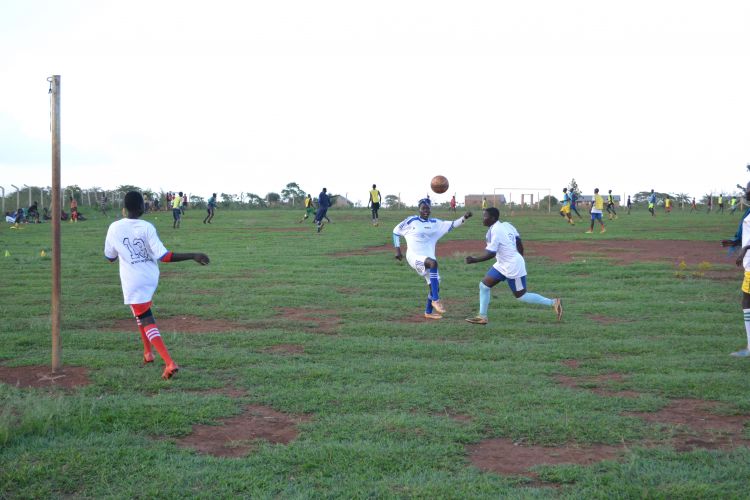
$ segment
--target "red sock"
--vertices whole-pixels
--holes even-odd
[[[170,355],[167,348],[163,342],[156,324],[152,324],[145,327],[146,334],[152,346],[154,347],[165,362],[167,366],[175,365],[175,364]]]

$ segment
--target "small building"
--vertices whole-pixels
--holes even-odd
[[[465,196],[464,203],[465,207],[481,207],[483,198],[486,198],[489,207],[499,207],[506,204],[506,200],[505,195],[501,194],[470,194]]]

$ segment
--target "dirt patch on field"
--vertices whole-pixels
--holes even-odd
[[[37,388],[48,388],[53,387],[57,388],[70,389],[89,385],[88,370],[83,367],[64,367],[58,372],[53,373],[50,366],[34,366],[4,367],[0,366],[0,382],[13,386],[24,388],[28,387]]]
[[[670,401],[668,405],[656,412],[647,413],[643,412],[624,412],[625,415],[635,416],[649,422],[662,424],[672,428],[673,435],[670,441],[673,447],[679,451],[689,451],[695,448],[729,450],[739,446],[750,446],[750,441],[743,436],[743,431],[746,423],[750,419],[750,415],[720,415],[711,411],[722,409],[720,403],[695,399],[677,399]]]
[[[195,425],[189,435],[177,440],[177,444],[181,446],[194,449],[200,453],[223,457],[241,457],[247,455],[253,448],[258,441],[265,441],[275,444],[288,444],[298,436],[297,424],[309,420],[306,416],[289,415],[261,405],[248,405],[242,414],[237,416],[220,420],[216,425]]]
[[[729,258],[718,242],[675,240],[593,240],[587,241],[548,242],[530,241],[524,242],[526,256],[550,258],[553,262],[567,263],[583,259],[590,256],[609,259],[618,264],[630,264],[636,262],[669,262],[676,265],[683,261],[687,266],[705,263],[734,265],[734,258]],[[439,243],[436,248],[438,257],[461,256],[482,251],[485,247],[485,241],[465,240],[447,240]],[[392,245],[385,244],[334,254],[338,256],[375,254],[393,251]],[[705,272],[706,277],[713,277],[709,273]],[[721,278],[726,275],[722,271]]]
[[[550,447],[527,445],[503,438],[485,440],[477,444],[468,446],[469,457],[473,465],[484,471],[489,471],[507,475],[524,475],[536,477],[528,470],[536,466],[543,465],[574,464],[589,465],[597,463],[603,460],[611,460],[617,458],[619,454],[623,452],[623,447],[606,445],[592,445],[584,446],[572,445],[561,447]]]
[[[556,262],[571,262],[592,254],[597,257],[609,259],[618,264],[630,264],[636,262],[669,262],[676,265],[683,261],[686,265],[695,265],[707,262],[713,264],[733,264],[732,259],[728,259],[725,252],[718,242],[690,241],[679,240],[600,240],[596,241],[586,241],[566,242],[562,245],[558,242],[530,242],[524,245],[530,256],[539,256],[548,258]]]
[[[245,329],[248,326],[220,319],[205,319],[193,316],[178,316],[176,317],[156,317],[156,324],[162,334],[167,333],[187,333],[191,334],[200,333],[217,333],[235,331]],[[118,331],[137,331],[137,326],[134,318],[118,320],[112,323],[108,329]]]
[[[276,308],[279,314],[284,320],[288,320],[294,323],[299,329],[306,330],[310,330],[321,333],[330,334],[336,334],[342,321],[333,311],[320,309],[282,308]]]
[[[300,354],[304,353],[304,346],[296,344],[277,344],[279,345],[270,346],[261,350],[261,352],[272,354]]]
[[[574,444],[555,447],[548,447],[528,445],[508,439],[489,439],[467,447],[470,460],[477,468],[502,474],[536,476],[530,469],[539,465],[576,464],[581,465],[591,465],[603,460],[614,460],[627,451],[629,446],[652,447],[668,445],[679,451],[691,451],[695,449],[729,450],[742,446],[750,446],[750,440],[743,437],[743,431],[750,415],[719,415],[710,411],[722,408],[719,403],[692,399],[676,399],[657,412],[624,412],[623,415],[632,416],[657,424],[662,424],[672,434],[663,441],[651,442],[636,442],[618,446],[606,445],[591,445],[581,446]]]

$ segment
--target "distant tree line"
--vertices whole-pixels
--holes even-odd
[[[133,185],[121,185],[113,189],[106,189],[96,186],[82,189],[78,184],[61,187],[63,208],[67,207],[72,196],[82,206],[101,206],[102,200],[106,200],[105,206],[109,208],[121,206],[124,195],[129,191],[140,191],[149,205],[158,199],[161,208],[165,208],[167,191],[161,190],[157,191]],[[275,208],[279,207],[298,208],[302,207],[308,194],[295,182],[290,182],[279,192],[270,192],[262,196],[252,192],[243,192],[235,193],[217,192],[217,200],[219,208]],[[42,207],[49,207],[51,203],[51,187],[25,186],[18,189],[6,190],[2,198],[3,206],[11,209],[29,206],[36,200]],[[203,196],[191,194],[188,200],[190,206],[197,208],[206,208],[209,195]],[[400,208],[404,206],[396,195],[386,195],[384,199],[384,207]],[[329,193],[332,203],[336,204],[341,195]],[[346,206],[354,206],[347,199]],[[175,189],[172,193],[177,193],[180,189]],[[312,196],[317,204],[317,196]]]

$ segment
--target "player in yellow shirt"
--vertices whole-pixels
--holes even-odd
[[[670,214],[672,210],[672,201],[668,194],[667,196],[666,194],[665,203],[665,212],[668,214]]]
[[[305,215],[297,222],[300,223],[309,218],[309,216],[315,212],[314,201],[309,193],[304,200],[305,211]]]
[[[604,201],[601,195],[599,195],[599,189],[595,187],[594,193],[594,197],[590,212],[591,216],[590,229],[586,233],[588,234],[593,233],[593,230],[596,219],[599,221],[601,228],[600,232],[602,233],[606,232],[606,230],[603,221],[602,215],[604,207]]]
[[[172,200],[173,224],[173,228],[179,228],[182,214],[181,207],[183,192],[179,192],[179,196],[175,196]]]
[[[381,196],[380,191],[376,188],[376,184],[372,184],[372,188],[369,192],[369,198],[368,205],[371,209],[372,215],[372,224],[377,227],[378,224],[378,211],[380,207],[381,200]]]

